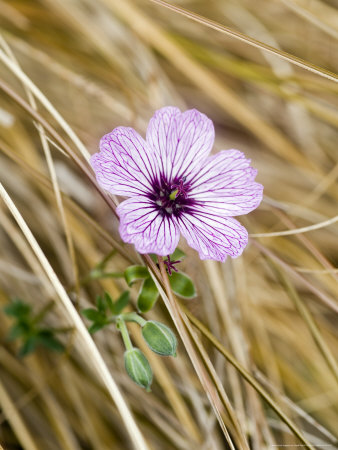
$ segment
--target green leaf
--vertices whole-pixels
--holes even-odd
[[[52,337],[44,339],[41,343],[43,346],[47,348],[58,352],[62,352],[65,351],[65,347],[64,346],[59,340],[52,336]]]
[[[117,315],[121,313],[122,310],[126,307],[129,302],[129,295],[130,295],[129,291],[126,291],[121,294],[121,295],[116,301],[113,306],[114,308],[114,312],[112,311],[113,313]]]
[[[130,266],[126,269],[124,273],[125,279],[128,285],[130,286],[137,281],[147,278],[149,275],[148,269],[144,266],[134,265],[136,266]]]
[[[53,336],[53,331],[49,329],[45,328],[43,329],[39,329],[36,334],[37,337],[42,340],[42,339],[47,338],[51,336]]]
[[[110,295],[106,292],[105,291],[104,297],[106,305],[113,314],[115,314],[115,308],[114,303]]]
[[[18,299],[15,299],[15,300],[6,306],[5,305],[4,311],[6,315],[19,318],[28,316],[31,312],[31,306],[28,304]]]
[[[95,322],[103,322],[101,321],[105,319],[105,317],[101,312],[97,310],[92,308],[88,308],[81,311],[82,315],[88,319]]]
[[[106,304],[105,300],[102,296],[98,295],[96,298],[96,305],[99,312],[104,313],[105,313],[106,309]]]
[[[58,339],[54,337],[54,334],[52,330],[44,329],[42,329],[37,333],[36,338],[38,343],[52,350],[56,351],[61,352],[65,349],[63,345]]]
[[[192,298],[196,296],[196,293],[195,288],[193,282],[190,277],[189,277],[185,274],[181,272],[173,272],[171,276],[169,278],[170,285],[174,293],[181,297],[186,298]]]
[[[9,340],[14,340],[19,337],[29,334],[30,330],[31,327],[27,324],[22,322],[19,322],[12,326],[9,332],[8,337]]]
[[[149,311],[154,305],[158,298],[159,293],[155,284],[151,277],[145,279],[142,285],[140,292],[138,296],[137,303],[138,310],[143,313]]]
[[[90,334],[93,334],[105,327],[108,324],[100,323],[95,323],[91,325],[88,330]]]
[[[22,346],[19,351],[19,356],[22,357],[23,357],[33,352],[35,349],[38,343],[36,336],[32,336],[26,340]]]

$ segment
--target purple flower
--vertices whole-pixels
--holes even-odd
[[[233,216],[247,214],[261,203],[263,186],[254,181],[257,171],[250,166],[250,162],[243,153],[237,150],[223,150],[215,155],[209,156],[214,142],[214,129],[212,121],[195,109],[182,112],[177,107],[164,107],[156,112],[150,121],[147,131],[146,142],[133,128],[119,127],[103,137],[100,142],[100,152],[93,155],[91,161],[99,184],[103,188],[113,194],[129,197],[116,208],[120,219],[120,235],[125,242],[134,244],[138,252],[165,255],[173,253],[179,242],[180,234],[185,237],[189,245],[198,251],[201,259],[212,259],[224,262],[227,256],[238,257],[248,243],[248,232]]]

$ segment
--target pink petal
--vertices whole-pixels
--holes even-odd
[[[179,238],[179,231],[175,222],[170,218],[161,215],[156,209],[153,202],[146,197],[142,196],[127,199],[118,206],[117,211],[120,218],[120,225],[119,229],[121,237],[124,242],[134,244],[136,249],[140,253],[153,253],[163,256],[173,253],[178,244]]]
[[[95,172],[98,183],[103,188],[113,194],[122,195],[127,197],[149,192],[152,188],[152,182],[157,172],[156,160],[154,151],[150,148],[141,136],[133,128],[119,127],[103,137],[100,142],[100,152],[93,155],[90,161]]]
[[[248,235],[247,231],[237,220],[230,218],[219,217],[205,211],[196,209],[191,213],[184,213],[178,220],[178,224],[181,232],[191,247],[198,251],[201,259],[210,259],[224,262],[227,256],[238,257],[243,251],[248,241]]]
[[[159,158],[162,162],[162,170],[165,177],[171,181],[189,174],[192,169],[201,165],[210,152],[214,142],[214,129],[212,121],[203,114],[194,109],[181,113],[179,109],[174,107],[164,107],[156,112],[150,121],[147,132],[147,142],[154,151],[158,153]]]
[[[211,212],[224,217],[246,214],[258,207],[262,199],[263,191],[263,186],[253,180],[258,172],[250,166],[250,160],[245,158],[243,153],[237,150],[224,150],[215,155],[208,157],[201,170],[195,171],[189,194],[199,205],[203,206]]]

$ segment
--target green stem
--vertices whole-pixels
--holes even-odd
[[[106,278],[124,278],[124,273],[122,272],[115,272],[105,273],[100,270],[101,269],[95,268],[91,271],[91,272],[80,280],[80,283],[82,286],[93,280],[101,279]],[[74,287],[70,288],[73,289],[73,288]]]
[[[54,306],[54,301],[50,301],[45,305],[37,315],[33,318],[33,322],[31,322],[35,324],[38,323],[42,320],[49,310],[51,310]]]
[[[96,268],[91,271],[89,278],[92,279],[111,278],[122,278],[124,277],[124,273],[122,272],[103,272],[99,269]]]
[[[107,264],[111,257],[113,257],[116,253],[116,249],[114,248],[96,265],[96,269],[103,270]]]
[[[134,312],[130,312],[132,313],[126,313],[121,315],[122,319],[127,322],[135,322],[139,324],[142,327],[148,322],[136,313]]]
[[[133,349],[133,347],[132,343],[130,339],[129,333],[124,320],[120,317],[117,320],[117,326],[121,333],[124,344],[127,351]]]

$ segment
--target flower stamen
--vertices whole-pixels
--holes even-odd
[[[188,186],[184,184],[186,180],[186,178],[185,176],[180,179],[179,184],[176,183],[172,185],[172,189],[175,188],[176,188],[170,195],[170,200],[171,199],[175,199],[176,197],[180,196],[184,198],[185,199],[187,198],[188,190]],[[175,194],[175,197],[173,198],[171,196],[173,194]]]
[[[156,206],[157,209],[162,216],[178,216],[186,209],[184,208],[191,206],[192,202],[188,197],[188,193],[191,185],[186,184],[186,177],[177,178],[170,182],[162,175],[158,181],[157,179],[153,186],[153,192],[150,196]]]
[[[169,196],[170,201],[171,200],[175,200],[179,193],[179,189],[175,189],[177,190],[172,191]]]

